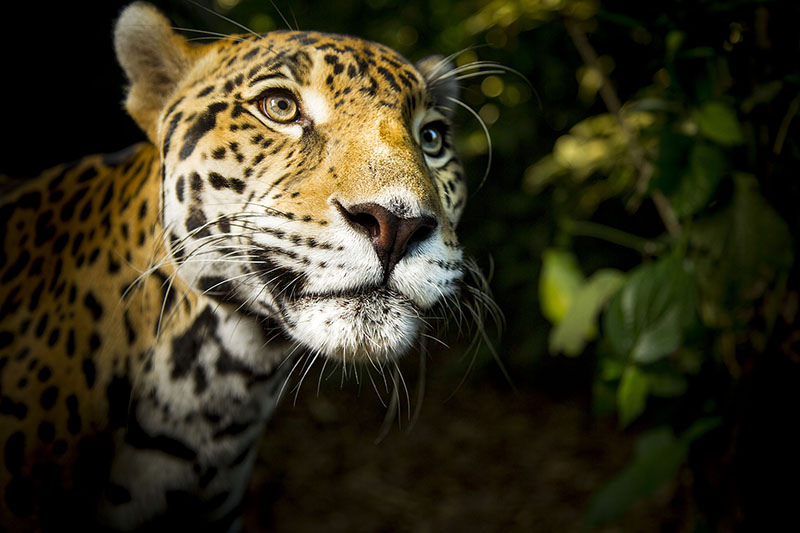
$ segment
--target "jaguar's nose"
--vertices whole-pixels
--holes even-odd
[[[370,240],[383,268],[383,283],[386,283],[394,267],[406,254],[410,245],[423,242],[432,234],[437,225],[436,219],[431,216],[422,216],[410,218],[403,218],[396,215],[381,205],[374,203],[363,203],[346,207],[338,206],[344,217],[353,228],[365,234]]]

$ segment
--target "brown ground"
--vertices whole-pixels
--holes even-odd
[[[245,531],[310,532],[384,532],[515,531],[560,532],[582,531],[581,518],[592,493],[610,479],[629,459],[635,435],[618,433],[613,419],[596,419],[589,414],[585,402],[575,399],[557,403],[537,393],[513,393],[509,387],[477,381],[459,386],[456,380],[442,376],[429,378],[420,418],[409,433],[406,413],[400,430],[396,421],[386,439],[376,445],[385,411],[369,383],[359,391],[354,385],[325,385],[317,396],[316,375],[304,384],[294,406],[290,395],[268,426],[254,474]],[[674,505],[674,485],[632,509],[619,523],[601,529],[605,532],[685,531]]]

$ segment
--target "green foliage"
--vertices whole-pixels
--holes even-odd
[[[670,256],[655,263],[642,265],[631,272],[627,281],[611,302],[604,316],[604,327],[605,335],[615,355],[630,363],[645,364],[653,363],[673,353],[681,346],[685,331],[694,322],[695,294],[693,280],[676,257]]]
[[[497,266],[491,285],[509,323],[500,352],[517,382],[569,357],[569,371],[553,388],[591,388],[594,413],[613,413],[626,431],[644,431],[632,462],[596,496],[586,515],[588,525],[619,517],[630,504],[668,484],[692,453],[694,442],[715,426],[734,435],[737,421],[729,400],[743,378],[770,349],[772,357],[796,358],[798,269],[794,251],[800,230],[799,166],[800,54],[794,29],[800,4],[767,0],[618,2],[587,0],[445,0],[429,3],[416,0],[347,0],[328,5],[295,0],[286,19],[304,28],[353,33],[391,45],[414,61],[432,53],[451,54],[459,67],[480,60],[494,61],[525,76],[491,71],[462,77],[462,99],[482,118],[491,134],[493,156],[490,177],[482,190],[473,193],[459,230],[467,249],[482,261],[491,253]],[[484,174],[489,147],[481,127],[468,113],[460,114],[456,130],[473,192]],[[287,26],[263,2],[227,0],[229,17],[262,30]],[[593,376],[591,383],[580,383],[575,364]]]
[[[672,480],[677,474],[688,456],[690,443],[721,424],[720,418],[702,418],[677,438],[669,427],[662,426],[648,431],[640,436],[632,460],[629,465],[593,497],[585,517],[586,524],[591,526],[603,524],[621,516],[628,507],[643,497],[649,496]]]

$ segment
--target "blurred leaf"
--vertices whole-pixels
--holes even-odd
[[[620,427],[626,427],[643,412],[646,405],[646,401],[649,389],[648,377],[638,367],[631,365],[624,370],[617,392],[617,405],[619,416],[619,423]]]
[[[697,421],[679,437],[675,437],[671,429],[664,427],[656,428],[641,435],[634,452],[634,457],[627,467],[599,491],[593,497],[585,516],[586,525],[600,525],[620,516],[635,502],[652,494],[675,477],[688,454],[690,444],[721,424],[721,420],[717,418],[705,418]]]
[[[655,173],[651,183],[652,188],[660,190],[667,195],[673,194],[678,188],[686,170],[689,151],[695,143],[694,139],[666,128],[660,139],[658,155],[655,167]]]
[[[647,377],[649,388],[649,393],[654,396],[661,397],[675,397],[683,395],[686,391],[688,386],[687,381],[682,375],[678,374],[674,371],[668,372],[648,372]]]
[[[548,320],[554,324],[560,323],[568,311],[573,302],[575,297],[583,282],[583,276],[573,255],[567,252],[552,249],[544,252],[542,262],[542,269],[539,281],[539,297],[542,313]]]
[[[740,305],[760,296],[779,271],[787,271],[793,263],[793,242],[787,224],[760,194],[758,184],[753,175],[739,173],[734,176],[734,190],[731,204],[712,216],[697,221],[691,230],[690,241],[695,250],[694,258],[697,266],[698,277],[705,294],[718,311],[724,312],[735,302]],[[715,320],[707,315],[706,319]]]
[[[614,351],[624,358],[641,363],[650,363],[669,355],[680,347],[684,331],[694,318],[695,294],[693,279],[684,269],[679,258],[671,256],[655,263],[640,266],[633,270],[622,288],[612,300],[604,317],[604,331]]]
[[[675,213],[681,218],[695,213],[705,207],[715,192],[724,172],[726,161],[723,151],[718,147],[706,143],[696,142],[690,152],[688,172],[681,178],[677,191],[670,198]]]
[[[550,333],[550,353],[564,352],[567,356],[577,356],[582,352],[587,341],[593,339],[596,334],[596,323],[598,314],[609,299],[619,288],[623,284],[624,276],[621,272],[611,269],[605,269],[596,272],[578,289],[564,317]]]
[[[674,57],[686,38],[686,34],[684,32],[677,30],[673,30],[668,32],[665,38],[666,57],[669,62],[673,61]]]
[[[724,103],[716,101],[708,101],[695,113],[695,120],[699,128],[700,132],[708,138],[724,146],[730,146],[740,144],[744,141],[740,124],[733,109]]]

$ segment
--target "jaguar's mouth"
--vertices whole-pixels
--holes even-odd
[[[317,294],[308,294],[296,297],[286,303],[283,313],[289,335],[312,351],[340,360],[368,360],[380,362],[391,360],[405,353],[415,341],[421,327],[422,321],[418,308],[411,300],[400,293],[390,289],[373,287],[339,293]]]

